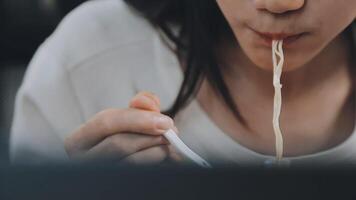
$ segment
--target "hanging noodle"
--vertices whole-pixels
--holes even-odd
[[[275,136],[275,140],[276,158],[278,162],[282,160],[283,156],[283,136],[280,127],[279,121],[281,110],[282,99],[281,90],[282,86],[280,82],[284,61],[283,45],[283,41],[281,40],[277,41],[273,39],[272,46],[272,57],[273,65],[274,69],[273,84],[275,91],[274,99],[273,120],[273,127]]]

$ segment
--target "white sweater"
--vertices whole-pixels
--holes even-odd
[[[99,0],[86,3],[76,9],[64,19],[55,32],[42,44],[31,62],[22,85],[17,96],[15,114],[11,134],[11,157],[13,162],[25,164],[39,164],[49,162],[62,162],[68,159],[64,148],[63,141],[74,129],[100,111],[107,108],[126,108],[130,99],[139,91],[146,90],[156,93],[160,98],[164,109],[169,107],[175,98],[181,83],[183,75],[174,54],[166,47],[158,33],[148,22],[120,0]],[[195,100],[176,117],[176,124],[180,131],[180,136],[187,145],[197,153],[214,165],[219,164],[235,165],[262,164],[274,157],[262,155],[244,147],[224,133],[215,125],[201,108]],[[338,146],[326,151],[311,155],[289,158],[292,163],[311,163],[320,162],[327,164],[342,162],[354,162],[356,158],[356,134],[352,134],[347,140]]]

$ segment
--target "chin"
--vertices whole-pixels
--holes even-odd
[[[283,67],[283,72],[292,72],[297,70],[301,68],[303,66],[300,64],[296,63],[292,61],[285,61]],[[255,62],[254,62],[257,67],[265,71],[273,72],[273,66],[271,61],[257,61]]]
[[[247,53],[247,55],[252,63],[258,67],[259,69],[270,72],[273,72],[272,55],[273,54],[269,51],[258,51],[260,52]],[[305,65],[305,64],[302,59],[298,56],[299,57],[292,57],[287,55],[289,54],[285,54],[285,59],[283,68],[283,72],[291,72],[299,69],[303,66]]]

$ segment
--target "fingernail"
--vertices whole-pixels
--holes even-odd
[[[148,102],[152,102],[154,101],[150,98],[144,95],[139,95],[141,96],[137,96],[134,100],[136,100]]]
[[[160,117],[156,117],[155,120],[157,131],[158,129],[161,133],[163,130],[163,132],[169,129],[174,126],[173,120],[170,118],[166,116],[158,116]]]
[[[141,96],[146,96],[144,97],[151,99],[149,100],[153,102],[158,106],[160,106],[160,101],[157,97],[152,94],[148,93],[149,94],[144,94]]]

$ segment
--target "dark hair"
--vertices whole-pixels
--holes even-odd
[[[240,114],[236,105],[223,78],[216,53],[216,49],[221,41],[222,36],[232,35],[232,31],[217,5],[216,0],[125,0],[125,2],[137,10],[147,18],[153,25],[161,30],[169,40],[171,40],[176,46],[175,51],[178,57],[183,61],[184,71],[184,79],[176,99],[170,109],[163,113],[173,117],[195,97],[203,81],[205,77],[214,90],[217,95],[222,96],[224,101],[231,109],[237,120],[246,125],[244,120]],[[179,28],[178,33],[174,32],[172,25]]]
[[[234,39],[231,29],[219,8],[215,0],[125,0],[125,2],[137,10],[142,14],[157,28],[163,31],[166,37],[174,43],[176,47],[176,53],[179,58],[183,60],[185,68],[184,79],[177,97],[174,103],[170,109],[163,113],[173,117],[195,97],[201,85],[203,79],[207,78],[208,82],[213,88],[216,94],[222,97],[225,103],[233,113],[236,119],[248,128],[250,127],[240,113],[223,78],[216,51],[223,37]],[[350,38],[355,33],[353,42],[356,40],[356,23],[355,21],[345,30],[350,33]],[[173,31],[171,25],[175,25],[180,28],[178,34]],[[351,73],[356,75],[356,67],[352,67]],[[352,44],[352,52],[355,53],[355,43]],[[355,32],[353,33],[352,28],[354,28]],[[354,82],[356,88],[356,80]]]

